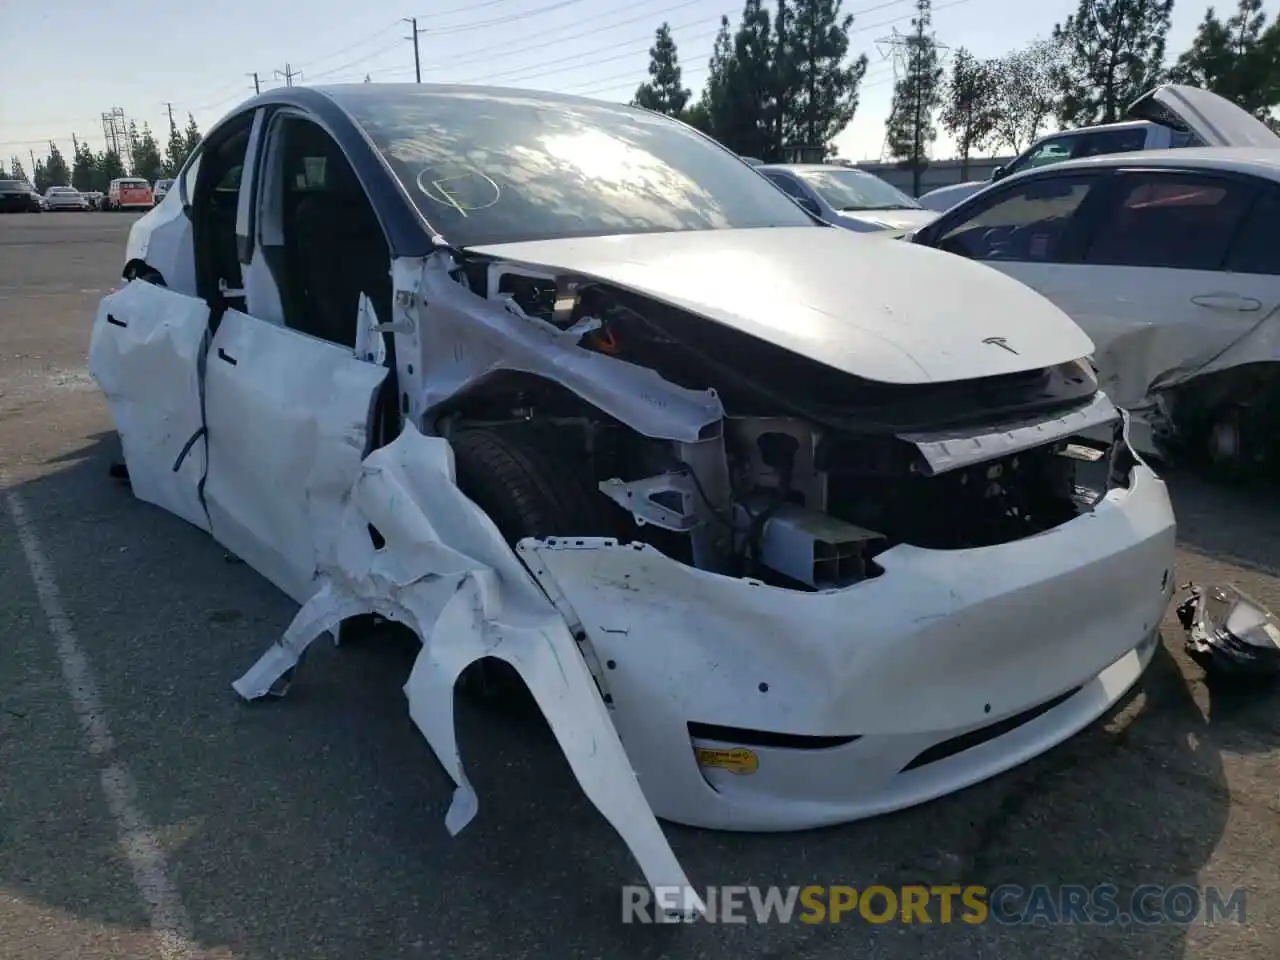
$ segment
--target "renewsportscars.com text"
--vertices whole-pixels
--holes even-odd
[[[977,885],[831,886],[812,885],[801,887],[719,886],[696,890],[692,888],[629,886],[622,888],[622,918],[624,923],[708,922],[723,923],[786,923],[955,924],[1058,925],[1062,924],[1139,925],[1245,922],[1246,892],[1241,888],[1225,890],[1214,887],[1143,885],[1124,891],[1114,885],[1004,885],[990,887]],[[699,898],[705,906],[705,915],[695,913]]]

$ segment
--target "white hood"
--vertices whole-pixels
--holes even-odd
[[[1171,120],[1190,129],[1210,146],[1280,148],[1280,139],[1261,121],[1237,105],[1216,94],[1200,88],[1174,84],[1166,84],[1149,91],[1132,104],[1127,111],[1130,116],[1169,126]]]
[[[861,225],[866,225],[878,231],[909,231],[918,229],[933,221],[939,215],[937,211],[925,209],[885,209],[875,210],[840,211],[839,216],[844,220],[854,221]]]
[[[831,228],[798,227],[680,232],[522,242],[468,248],[475,253],[606,282],[689,311],[855,376],[886,383],[940,382],[991,376],[1055,365],[1092,354],[1092,341],[1065,313],[1025,285],[983,265],[931,249]]]

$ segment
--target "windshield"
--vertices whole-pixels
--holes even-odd
[[[795,172],[818,193],[829,206],[836,210],[847,211],[897,209],[922,209],[918,203],[886,182],[873,175],[849,169],[799,168]]]
[[[665,117],[620,106],[514,91],[446,91],[429,88],[383,92],[358,85],[329,91],[353,115],[388,162],[421,213],[438,233],[457,246],[569,237],[739,228],[816,226],[807,215],[744,162],[692,130]]]
[[[147,181],[143,180],[123,180],[119,182],[122,188],[135,189],[149,189],[149,185]]]
[[[162,179],[155,182],[156,189],[167,189],[175,182],[171,179]]]
[[[0,180],[0,190],[13,191],[28,191],[30,188],[26,182],[14,180]]]
[[[71,188],[62,186],[62,187],[55,186],[47,189],[47,194],[73,194],[77,192]]]

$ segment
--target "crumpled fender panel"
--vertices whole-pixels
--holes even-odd
[[[209,523],[197,491],[206,468],[206,448],[203,433],[200,367],[203,361],[209,310],[204,302],[137,279],[101,300],[92,330],[88,369],[107,399],[120,438],[133,492],[138,498],[162,508],[209,532]]]
[[[1149,326],[1117,337],[1096,355],[1096,363],[1102,374],[1100,385],[1117,405],[1132,410],[1140,410],[1151,404],[1154,395],[1185,383],[1195,378],[1247,364],[1266,362],[1280,363],[1280,311],[1275,311],[1234,341],[1223,344],[1208,325],[1194,326],[1187,324]]]
[[[485,514],[456,487],[452,451],[445,439],[424,436],[409,424],[395,442],[367,456],[321,564],[321,589],[305,604],[279,641],[233,686],[248,700],[269,695],[292,671],[311,640],[349,616],[373,612],[411,627],[424,643],[405,688],[410,713],[457,787],[445,826],[455,835],[475,816],[479,803],[463,769],[454,727],[454,686],[463,669],[483,657],[497,657],[514,666],[540,707],[585,793],[623,838],[652,886],[688,888],[688,882],[645,798],[591,674],[568,627]],[[384,545],[375,548],[369,526],[379,532]]]
[[[645,436],[687,442],[700,440],[703,429],[724,419],[724,409],[715,391],[689,390],[666,381],[657,372],[577,346],[584,331],[564,331],[540,319],[521,315],[518,307],[478,297],[457,282],[449,272],[453,262],[446,253],[429,256],[411,281],[412,262],[396,261],[393,268],[398,290],[402,283],[414,282],[420,303],[414,332],[397,338],[397,355],[402,364],[418,361],[420,380],[402,371],[401,382],[407,386],[411,403],[410,416],[415,422],[453,396],[499,372],[525,372],[547,377]]]

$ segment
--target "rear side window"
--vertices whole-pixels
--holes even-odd
[[[1132,128],[1119,130],[1101,131],[1081,136],[1073,147],[1072,159],[1103,155],[1141,151],[1146,143],[1146,130],[1142,128]]]
[[[1232,246],[1225,266],[1229,271],[1249,274],[1280,275],[1280,191],[1268,188],[1264,195],[1254,204]]]
[[[1195,270],[1221,270],[1230,246],[1258,190],[1248,182],[1181,172],[1153,172],[1127,175],[1112,206],[1100,214],[1100,222],[1084,261],[1089,264]]]
[[[1011,187],[992,197],[937,238],[934,246],[972,259],[1038,262],[1056,262],[1062,258],[1065,238],[1075,215],[1099,179],[1093,174],[1065,174],[1037,178]]]
[[[805,195],[799,186],[789,176],[773,173],[766,173],[766,176],[776,185],[789,195],[795,198],[801,199],[805,199]]]

